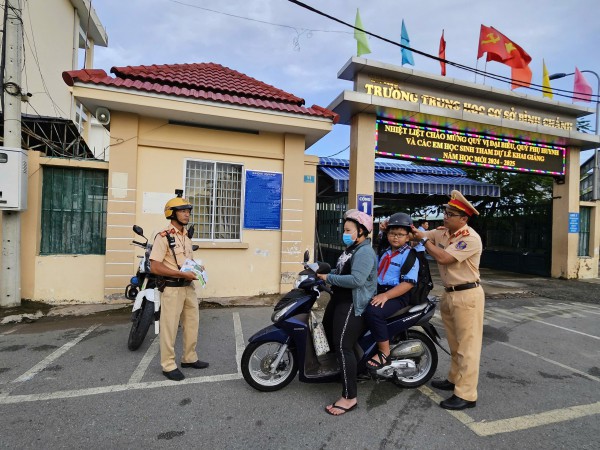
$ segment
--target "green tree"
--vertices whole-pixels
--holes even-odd
[[[478,209],[482,215],[488,216],[492,216],[499,206],[513,206],[527,204],[536,204],[545,203],[551,200],[554,181],[552,177],[513,172],[484,170],[480,169],[465,169],[469,178],[500,186],[501,197],[495,198],[485,198],[482,203],[478,203]]]

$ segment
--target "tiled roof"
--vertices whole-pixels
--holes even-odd
[[[192,98],[208,101],[232,104],[253,108],[280,111],[296,114],[327,118],[336,123],[339,118],[336,113],[316,105],[305,107],[303,99],[236,71],[215,63],[200,63],[196,64],[186,64],[115,67],[111,68],[111,77],[102,69],[87,69],[63,72],[63,79],[70,87],[77,83],[101,85],[160,94]]]

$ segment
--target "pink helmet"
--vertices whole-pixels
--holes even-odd
[[[344,221],[349,219],[357,222],[365,227],[370,234],[373,228],[373,220],[371,216],[357,209],[349,209],[344,215]]]

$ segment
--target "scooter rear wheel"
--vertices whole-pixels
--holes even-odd
[[[407,377],[398,377],[396,374],[393,379],[394,383],[400,387],[415,388],[423,385],[433,377],[437,368],[438,362],[438,354],[434,344],[428,336],[421,332],[412,329],[408,331],[408,340],[420,340],[424,346],[424,353],[415,363],[417,364],[418,370],[417,374]]]
[[[149,328],[153,321],[154,311],[154,303],[144,298],[144,302],[141,309],[132,324],[128,340],[128,350],[135,351],[140,347],[144,340]]]
[[[281,389],[290,383],[297,373],[297,363],[293,352],[288,347],[285,351],[275,371],[271,372],[271,364],[276,359],[282,345],[280,342],[272,341],[258,342],[249,344],[244,351],[241,361],[241,368],[243,376],[247,383],[254,388],[260,391],[275,391]]]

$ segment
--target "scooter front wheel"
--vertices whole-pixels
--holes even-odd
[[[298,371],[296,359],[293,352],[287,347],[277,367],[273,372],[271,365],[276,359],[283,344],[275,341],[266,341],[264,342],[257,342],[249,344],[244,351],[241,361],[241,368],[243,376],[247,383],[254,388],[260,391],[275,391],[281,389],[290,383]]]
[[[154,315],[154,303],[145,299],[143,304],[132,324],[129,335],[128,342],[128,350],[134,351],[139,348],[144,340],[149,328],[153,321]]]

